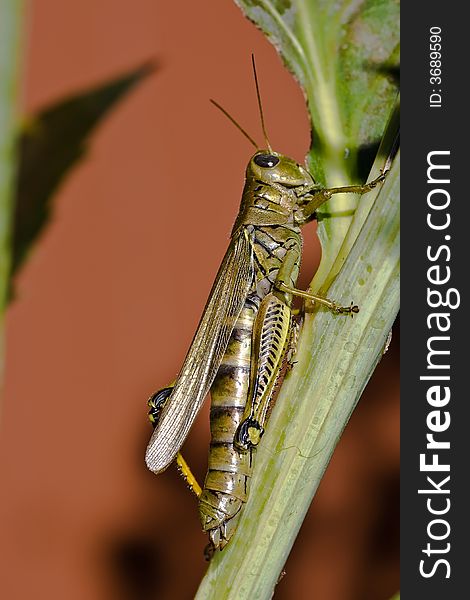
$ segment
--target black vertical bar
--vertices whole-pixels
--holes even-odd
[[[470,457],[470,397],[466,377],[470,372],[470,314],[467,307],[470,254],[470,166],[467,159],[469,134],[467,88],[470,33],[462,4],[430,0],[402,3],[401,25],[402,47],[402,276],[401,340],[402,350],[402,472],[401,513],[402,600],[460,599],[469,596],[470,560],[469,545],[470,471],[467,464]],[[451,169],[435,168],[428,173],[429,161]],[[450,444],[450,448],[426,446],[438,442]],[[438,465],[435,471],[427,470],[434,459]],[[431,354],[436,349],[450,354]],[[420,469],[420,455],[425,456]],[[446,298],[451,306],[443,306]],[[443,299],[440,306],[439,291]]]

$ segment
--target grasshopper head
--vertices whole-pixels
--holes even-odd
[[[291,158],[271,150],[258,150],[251,159],[248,165],[246,174],[247,180],[252,179],[262,182],[268,185],[275,183],[291,188],[308,185],[312,185],[314,182],[312,177],[308,171]]]

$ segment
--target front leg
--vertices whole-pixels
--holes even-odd
[[[299,193],[301,197],[309,197],[308,201],[305,205],[301,206],[297,215],[296,221],[301,226],[316,218],[316,212],[321,205],[330,200],[334,194],[351,193],[362,195],[369,192],[385,180],[389,171],[384,171],[381,175],[369,183],[362,185],[345,186],[319,189],[315,189],[315,185],[310,188],[302,188]]]
[[[345,307],[340,305],[334,301],[319,295],[289,287],[283,283],[279,283],[279,289],[289,294],[316,302],[325,306],[332,312],[336,314],[349,314],[352,316],[359,312],[359,307],[351,302],[350,306]]]
[[[300,297],[323,305],[336,314],[350,314],[351,316],[359,312],[359,307],[355,305],[351,302],[350,306],[344,307],[334,301],[310,292],[299,290],[295,287],[300,259],[300,254],[297,247],[292,247],[287,252],[274,284],[277,291],[276,295],[282,295],[290,305],[292,296]]]

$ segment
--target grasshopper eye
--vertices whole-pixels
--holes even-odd
[[[273,155],[265,154],[260,154],[256,156],[255,156],[254,160],[255,164],[261,167],[266,168],[271,168],[275,166],[279,163],[279,158]]]

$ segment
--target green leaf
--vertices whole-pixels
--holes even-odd
[[[398,66],[399,30],[399,0],[344,0],[337,2],[325,0],[235,0],[247,16],[262,30],[277,49],[287,66],[296,77],[306,93],[314,134],[311,157],[313,162],[319,165],[318,181],[323,184],[338,185],[323,174],[333,177],[336,162],[341,172],[345,169],[344,162],[353,175],[357,175],[355,162],[358,150],[378,141],[384,130],[384,123],[393,105],[396,94],[396,82],[392,73]]]
[[[246,600],[270,598],[306,513],[342,432],[380,358],[399,306],[399,152],[383,185],[359,199],[347,194],[336,197],[320,210],[318,231],[323,251],[320,267],[311,285],[312,289],[346,306],[352,300],[360,306],[360,313],[352,319],[330,313],[323,308],[308,306],[295,358],[296,364],[284,381],[257,454],[250,496],[237,531],[225,550],[215,554],[197,593],[197,599]],[[304,89],[312,119],[313,145],[308,157],[309,168],[319,182],[329,186],[346,185],[366,179],[372,164],[369,180],[375,178],[384,167],[396,144],[399,106],[397,99],[398,41],[398,2],[394,0],[347,0],[336,2],[325,0],[236,0],[248,17],[260,27],[279,52]]]
[[[43,110],[29,121],[23,131],[19,141],[19,168],[16,195],[11,276],[15,274],[24,261],[33,243],[46,225],[52,210],[51,198],[68,172],[85,154],[90,133],[116,103],[141,80],[151,72],[152,67],[147,64],[108,82],[65,99]]]
[[[235,0],[246,15],[266,34],[304,90],[311,118],[312,132],[312,146],[307,161],[318,183],[331,186],[346,185],[363,179],[368,173],[397,94],[396,72],[399,58],[399,0],[296,0]],[[326,276],[349,226],[354,203],[349,196],[337,197],[320,209],[320,226],[318,231],[323,251],[323,259],[316,281],[317,289],[325,282]],[[321,214],[333,213],[344,215],[334,219],[321,219]]]

